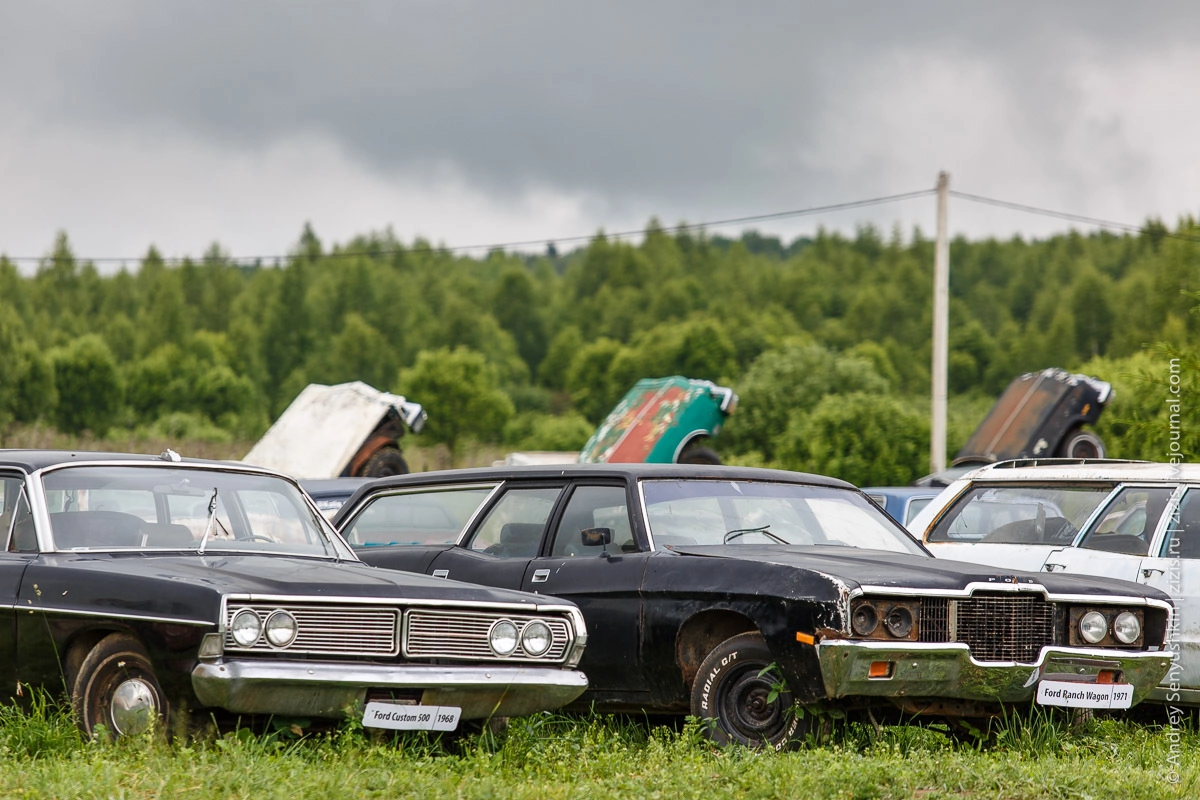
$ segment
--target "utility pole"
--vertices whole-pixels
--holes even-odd
[[[949,174],[943,171],[938,174],[937,191],[937,237],[935,247],[933,312],[932,368],[932,406],[930,464],[932,473],[946,469],[947,372],[948,354],[948,300],[949,248],[947,224],[947,209]]]

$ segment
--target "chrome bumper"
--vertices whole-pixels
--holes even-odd
[[[1133,684],[1135,704],[1146,698],[1168,671],[1173,656],[1168,652],[1136,652],[1089,648],[1044,647],[1036,664],[1019,664],[1011,662],[978,662],[971,658],[969,647],[962,643],[936,644],[824,640],[818,646],[818,656],[827,697],[832,698],[855,696],[882,696],[898,698],[938,698],[1011,703],[1032,701],[1036,694],[1038,681],[1042,679],[1095,683],[1100,670],[1115,670],[1121,673],[1119,682]],[[889,677],[869,677],[869,667],[875,662],[889,662],[891,672]]]
[[[344,663],[223,659],[199,663],[192,671],[192,687],[201,704],[237,713],[340,718],[349,707],[362,709],[368,689],[397,690],[423,690],[421,705],[460,706],[462,719],[515,716],[556,709],[577,698],[587,687],[587,676],[576,670],[539,666],[456,667],[450,666],[350,664]]]

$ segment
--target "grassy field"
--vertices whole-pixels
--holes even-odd
[[[241,730],[179,744],[140,738],[115,744],[81,741],[68,714],[41,703],[30,712],[0,709],[0,796],[27,798],[328,798],[332,797],[585,798],[1133,798],[1195,797],[1200,795],[1200,738],[1193,725],[1179,732],[1178,761],[1172,765],[1173,733],[1168,729],[1112,720],[1094,721],[1074,730],[1051,718],[1009,722],[985,744],[956,741],[933,729],[844,725],[824,744],[782,754],[710,747],[695,726],[657,727],[612,717],[577,718],[543,715],[514,721],[500,737],[472,736],[443,743],[420,734],[376,735],[349,724],[329,734],[296,737],[287,730],[257,736]]]

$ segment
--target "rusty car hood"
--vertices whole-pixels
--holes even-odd
[[[840,546],[796,546],[772,545],[710,545],[672,546],[669,551],[684,556],[730,559],[768,564],[805,570],[835,579],[851,591],[866,586],[954,592],[960,591],[970,584],[1042,585],[1052,594],[1150,596],[1168,600],[1167,595],[1146,586],[1120,580],[1099,577],[1027,572],[938,558]]]

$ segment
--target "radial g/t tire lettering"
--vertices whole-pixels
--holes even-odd
[[[799,745],[798,738],[807,731],[805,719],[798,714],[792,696],[777,669],[771,667],[773,659],[761,635],[755,631],[730,637],[711,651],[701,664],[692,688],[691,709],[693,715],[707,722],[706,733],[711,740],[721,745],[734,743],[756,748],[769,747],[775,750],[789,749]]]

